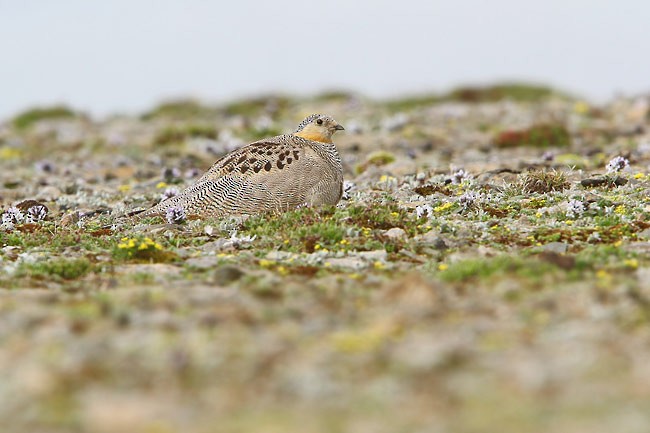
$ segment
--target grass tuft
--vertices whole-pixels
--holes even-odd
[[[522,175],[519,182],[522,192],[529,194],[534,193],[542,194],[555,191],[562,191],[569,188],[570,185],[564,172],[542,170],[540,171],[529,172]]]

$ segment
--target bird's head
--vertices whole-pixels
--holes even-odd
[[[329,116],[321,114],[312,114],[302,121],[294,133],[294,135],[310,140],[328,143],[332,143],[332,135],[337,131],[345,129],[335,120]]]

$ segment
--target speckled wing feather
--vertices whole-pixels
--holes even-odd
[[[339,167],[332,167],[332,162],[327,159],[328,154],[309,140],[291,135],[283,135],[259,141],[232,152],[219,160],[198,180],[178,195],[165,200],[139,216],[164,215],[169,208],[182,206],[188,214],[217,217],[229,214],[251,214],[269,211],[284,211],[304,204],[309,205],[336,204],[340,197],[340,187],[336,185],[327,186],[331,183],[342,183],[342,171],[338,160]],[[339,157],[336,152],[335,160]]]

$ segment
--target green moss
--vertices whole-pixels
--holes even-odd
[[[580,169],[580,168],[584,168],[587,166],[587,162],[586,158],[576,154],[571,153],[562,154],[558,155],[554,158],[554,163],[558,164]]]
[[[635,221],[629,222],[624,220],[618,215],[597,215],[593,217],[594,227],[566,226],[554,227],[539,227],[533,230],[532,235],[537,242],[543,243],[560,241],[575,244],[581,242],[587,242],[596,235],[598,239],[592,241],[601,244],[615,244],[625,239],[634,239],[637,233],[648,228],[649,224],[644,221]],[[562,218],[567,218],[563,214]]]
[[[24,248],[38,247],[43,248],[47,251],[59,251],[67,247],[79,247],[90,252],[99,252],[104,251],[111,246],[113,241],[111,232],[89,231],[81,230],[77,228],[63,228],[58,226],[53,222],[46,222],[42,224],[35,226],[32,231],[24,231],[22,232],[18,230],[10,232],[0,231],[0,244],[10,246],[18,246]]]
[[[44,107],[31,109],[21,113],[15,117],[12,122],[15,128],[23,130],[42,120],[61,119],[72,118],[78,115],[73,110],[65,106],[61,106]]]
[[[442,280],[450,282],[457,282],[486,279],[496,275],[500,275],[509,274],[515,276],[533,279],[538,279],[553,269],[553,266],[547,263],[528,258],[514,257],[504,255],[491,258],[485,258],[469,259],[449,264],[447,268],[438,273]]]
[[[357,174],[363,173],[369,166],[373,165],[377,166],[381,166],[389,164],[395,161],[395,155],[389,152],[385,151],[375,151],[368,155],[365,161],[354,168]]]
[[[92,264],[86,258],[70,259],[57,259],[59,258],[31,264],[22,264],[19,270],[19,275],[23,276],[38,277],[57,277],[68,280],[80,278],[90,272],[93,268]]]
[[[637,258],[637,254],[613,245],[589,245],[576,254],[576,264],[579,269],[588,270],[594,269],[598,267],[608,267],[613,268],[625,266],[624,262],[627,260]]]

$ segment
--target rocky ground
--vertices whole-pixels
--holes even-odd
[[[33,109],[0,125],[0,247],[0,430],[4,432],[475,432],[648,432],[650,421],[650,97],[621,98],[598,107],[549,89],[526,86],[495,86],[389,101],[372,101],[353,94],[333,93],[306,99],[267,97],[214,107],[186,100],[163,104],[139,117],[114,117],[100,121],[65,107]],[[303,117],[314,112],[329,113],[347,128],[335,137],[346,167],[346,195],[336,208],[217,220],[190,220],[175,225],[158,218],[125,224],[119,217],[129,210],[147,207],[192,182],[221,155],[255,139],[291,131]]]

